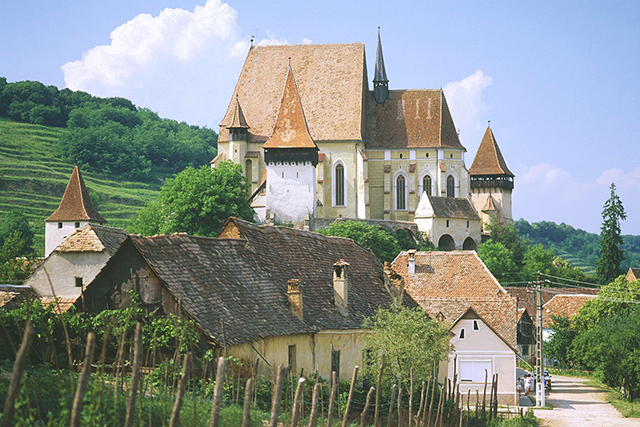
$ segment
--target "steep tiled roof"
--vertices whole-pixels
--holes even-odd
[[[489,271],[474,251],[461,251],[435,252],[417,252],[415,256],[415,274],[408,274],[408,252],[401,252],[392,263],[393,269],[405,278],[405,290],[433,319],[441,312],[447,321],[453,321],[465,312],[469,307],[473,307],[510,346],[516,347],[516,322],[517,314],[515,298],[510,297]]]
[[[371,98],[366,101],[367,109],[365,140],[367,148],[404,148],[408,147],[423,148],[448,147],[464,149],[460,141],[443,92],[440,88],[436,90],[390,90],[388,100],[382,105],[376,105]]]
[[[42,304],[46,305],[53,304],[55,310],[59,313],[68,311],[75,304],[79,298],[66,298],[56,297],[58,298],[50,297],[40,297]]]
[[[634,281],[640,279],[640,268],[629,268],[626,277],[628,281]]]
[[[262,148],[318,148],[308,132],[304,112],[297,91],[292,69],[289,66],[285,83],[282,97],[274,130],[272,134]]]
[[[550,328],[553,322],[552,316],[573,318],[578,312],[585,302],[596,297],[595,295],[577,294],[579,295],[556,295],[543,305],[543,318],[542,322],[543,328]]]
[[[128,235],[126,231],[122,229],[103,226],[95,224],[90,224],[85,227],[79,229],[74,232],[53,250],[59,252],[101,252],[106,250],[109,255],[113,255],[117,250]]]
[[[230,123],[226,127],[229,129],[248,129],[249,127],[247,123],[245,118],[237,96],[236,97],[235,104],[233,110],[232,117]]]
[[[149,237],[131,236],[132,242],[152,269],[165,284],[173,296],[180,299],[183,308],[191,317],[216,343],[223,344],[221,321],[224,321],[224,343],[233,345],[270,336],[310,333],[326,329],[361,329],[363,319],[374,314],[378,307],[390,308],[392,300],[384,285],[382,267],[373,254],[348,239],[324,236],[314,233],[282,227],[265,226],[260,227],[232,218],[225,226],[219,239],[195,237],[182,234]],[[335,305],[332,283],[334,262],[344,260],[350,264],[348,272],[349,288],[348,317],[344,317]],[[303,316],[302,321],[291,312],[287,297],[287,281],[300,278],[303,298]],[[406,297],[406,305],[417,306],[414,301]]]
[[[516,298],[518,302],[518,308],[526,308],[534,323],[536,322],[536,317],[535,294],[531,288],[523,287],[506,287],[504,288],[511,296]],[[555,295],[597,295],[598,289],[578,288],[542,288],[542,295],[543,305],[550,301]],[[544,312],[543,314],[543,323],[544,321]]]
[[[45,220],[49,222],[62,221],[90,221],[100,223],[105,223],[106,221],[97,211],[93,206],[87,189],[80,173],[79,168],[75,166],[60,204],[56,211],[52,215]]]
[[[454,326],[459,322],[464,319],[479,319],[495,334],[509,347],[515,352],[517,352],[516,348],[512,343],[508,342],[502,334],[495,330],[490,321],[489,322],[480,315],[477,310],[470,306],[454,320],[452,327]]]
[[[37,295],[30,286],[19,285],[0,285],[0,308],[12,309],[30,299],[36,299]]]
[[[496,141],[491,128],[488,126],[469,171],[470,175],[505,175],[513,177],[515,175],[509,170]]]
[[[427,196],[428,200],[431,204],[435,217],[442,218],[478,219],[479,218],[477,213],[470,201],[466,198],[455,198],[445,197]]]
[[[264,142],[270,137],[273,131],[282,97],[282,93],[289,64],[295,70],[298,93],[303,106],[309,132],[314,141],[335,140],[362,140],[362,113],[363,97],[368,88],[363,44],[331,44],[325,45],[314,44],[304,45],[254,46],[249,51],[225,116],[221,122],[219,141],[228,141],[228,126],[232,120],[236,93],[249,126],[249,142]]]

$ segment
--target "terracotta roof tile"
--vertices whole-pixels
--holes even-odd
[[[106,250],[109,255],[113,255],[127,237],[128,233],[124,229],[114,228],[95,224],[91,224],[76,230],[57,247],[53,250],[56,252],[101,252]]]
[[[516,299],[509,296],[505,290],[497,281],[474,251],[435,252],[417,252],[415,256],[415,274],[408,274],[408,252],[401,252],[392,263],[393,269],[405,278],[405,290],[433,319],[441,312],[447,321],[454,321],[471,307],[512,347],[516,347]]]
[[[93,206],[87,189],[80,173],[79,168],[75,166],[60,204],[56,211],[52,215],[45,220],[49,222],[66,221],[90,221],[100,223],[105,223],[106,221],[97,211]]]
[[[311,137],[308,130],[303,109],[297,91],[292,69],[289,67],[286,78],[281,102],[273,132],[267,141],[262,147],[265,148],[318,148]]]
[[[36,299],[37,295],[31,287],[23,285],[0,285],[0,308],[11,309],[16,307],[26,301],[32,299]]]
[[[79,297],[77,298],[45,297],[41,297],[40,300],[45,305],[54,304],[54,309],[59,313],[68,311],[75,304]]]
[[[469,171],[470,175],[505,175],[514,177],[514,174],[509,170],[496,141],[491,128],[488,126]]]
[[[591,295],[579,294],[577,295],[556,295],[543,305],[543,311],[542,324],[543,328],[550,328],[553,322],[552,316],[572,318],[576,315],[585,302],[596,297],[596,295]]]
[[[249,127],[244,116],[237,94],[236,95],[236,101],[233,108],[232,118],[230,122],[226,127],[229,129],[248,129]]]
[[[427,195],[424,203],[430,203],[434,216],[438,218],[448,218],[471,219],[477,220],[479,217],[471,202],[466,198],[456,198],[429,196]],[[422,199],[417,209],[417,216],[420,217],[423,213],[425,206],[419,206],[424,204]]]
[[[511,296],[516,298],[518,302],[518,308],[525,308],[531,317],[534,323],[536,322],[536,315],[535,296],[533,291],[531,288],[523,287],[505,287],[505,289]],[[552,299],[555,295],[597,295],[598,289],[578,288],[542,288],[542,295],[543,305]],[[544,312],[543,314],[543,323],[544,321]]]
[[[640,268],[629,268],[626,277],[628,281],[634,281],[640,279]]]

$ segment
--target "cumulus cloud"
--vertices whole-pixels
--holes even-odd
[[[302,44],[312,44],[312,40],[307,38],[303,38],[302,40]]]
[[[279,39],[269,30],[266,31],[267,35],[267,38],[264,38],[260,40],[257,44],[260,46],[275,45],[282,45],[289,44],[288,40],[285,38]]]
[[[449,107],[454,118],[456,124],[460,129],[462,135],[469,134],[476,134],[478,130],[484,129],[485,125],[484,119],[491,108],[482,99],[482,94],[485,89],[493,83],[492,78],[484,75],[483,70],[478,70],[473,74],[459,81],[449,83],[443,87]]]
[[[521,174],[519,180],[525,184],[535,184],[547,187],[555,185],[562,180],[568,177],[569,173],[561,169],[554,165],[547,163],[541,163],[530,167],[525,172]]]
[[[605,171],[596,179],[596,184],[608,187],[611,183],[615,183],[619,187],[636,187],[640,186],[640,167],[628,173],[624,173],[620,168],[612,168]]]

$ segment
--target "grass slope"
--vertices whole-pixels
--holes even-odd
[[[18,209],[24,212],[32,223],[36,232],[35,245],[40,253],[44,253],[44,220],[55,211],[59,204],[74,166],[56,157],[53,151],[53,143],[64,134],[65,129],[14,122],[0,117],[0,218],[8,211]],[[107,225],[118,227],[127,227],[131,216],[136,212],[148,201],[157,198],[161,183],[154,184],[126,181],[114,177],[82,172],[84,180],[90,192],[93,204],[107,220]]]

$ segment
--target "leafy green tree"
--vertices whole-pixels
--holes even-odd
[[[488,226],[490,233],[490,239],[495,242],[503,244],[513,255],[513,260],[517,268],[522,268],[524,256],[527,250],[526,242],[521,239],[514,224],[497,224],[493,221]]]
[[[610,198],[605,202],[602,214],[603,220],[600,237],[600,257],[597,262],[596,267],[596,275],[602,285],[612,281],[623,273],[620,269],[620,265],[624,258],[624,253],[620,247],[623,242],[621,235],[620,221],[626,219],[626,214],[624,208],[620,199],[615,192],[616,188],[613,182],[610,188],[611,191]]]
[[[517,277],[518,274],[515,262],[513,258],[513,253],[501,243],[490,240],[478,245],[477,251],[478,255],[487,267],[496,278],[500,282],[512,280]]]
[[[253,221],[254,213],[248,201],[248,185],[242,171],[241,166],[226,160],[213,169],[208,166],[203,166],[198,169],[188,167],[175,177],[168,179],[161,190],[159,203],[149,203],[135,218],[131,231],[142,234],[168,234],[178,232],[185,232],[192,235],[215,237],[230,216],[235,216],[248,221]]]
[[[637,309],[640,298],[640,280],[628,282],[624,276],[619,276],[611,283],[601,288],[596,297],[585,302],[576,316],[573,320],[575,325],[581,330],[589,329],[594,327],[602,320],[615,314],[630,311]]]
[[[5,241],[13,232],[18,231],[21,233],[21,238],[24,242],[24,250],[14,254],[16,256],[26,255],[27,253],[31,252],[33,243],[34,233],[27,217],[23,212],[17,210],[13,210],[4,214],[2,218],[0,218],[0,247],[4,245]]]
[[[29,276],[35,263],[35,258],[32,253],[27,257],[21,256],[32,249],[27,245],[26,241],[18,229],[8,235],[0,249],[0,282],[21,282]]]
[[[545,345],[545,351],[548,358],[557,360],[557,361],[561,367],[565,367],[572,368],[575,363],[570,353],[571,346],[578,333],[577,329],[572,324],[569,318],[552,316],[552,323],[551,327],[553,332],[549,341]]]
[[[431,320],[422,308],[413,309],[404,307],[395,306],[390,309],[379,309],[373,317],[364,320],[364,326],[373,332],[367,336],[366,346],[368,350],[369,360],[364,372],[371,378],[376,378],[380,363],[381,351],[385,352],[385,364],[390,375],[385,375],[385,381],[402,384],[404,388],[408,389],[410,368],[413,367],[416,381],[426,380],[432,375],[434,364],[446,359],[450,350],[450,340],[449,326],[445,323]]]
[[[360,245],[371,250],[381,262],[391,262],[397,255],[401,249],[395,237],[390,233],[378,226],[370,225],[360,221],[354,221],[346,220],[344,221],[335,221],[328,227],[324,229],[318,230],[318,233],[330,236],[336,236],[350,238]]]
[[[535,280],[538,272],[545,274],[551,274],[555,273],[553,264],[555,257],[552,249],[544,249],[544,247],[540,244],[529,247],[529,248],[525,254],[523,264],[523,280]]]

